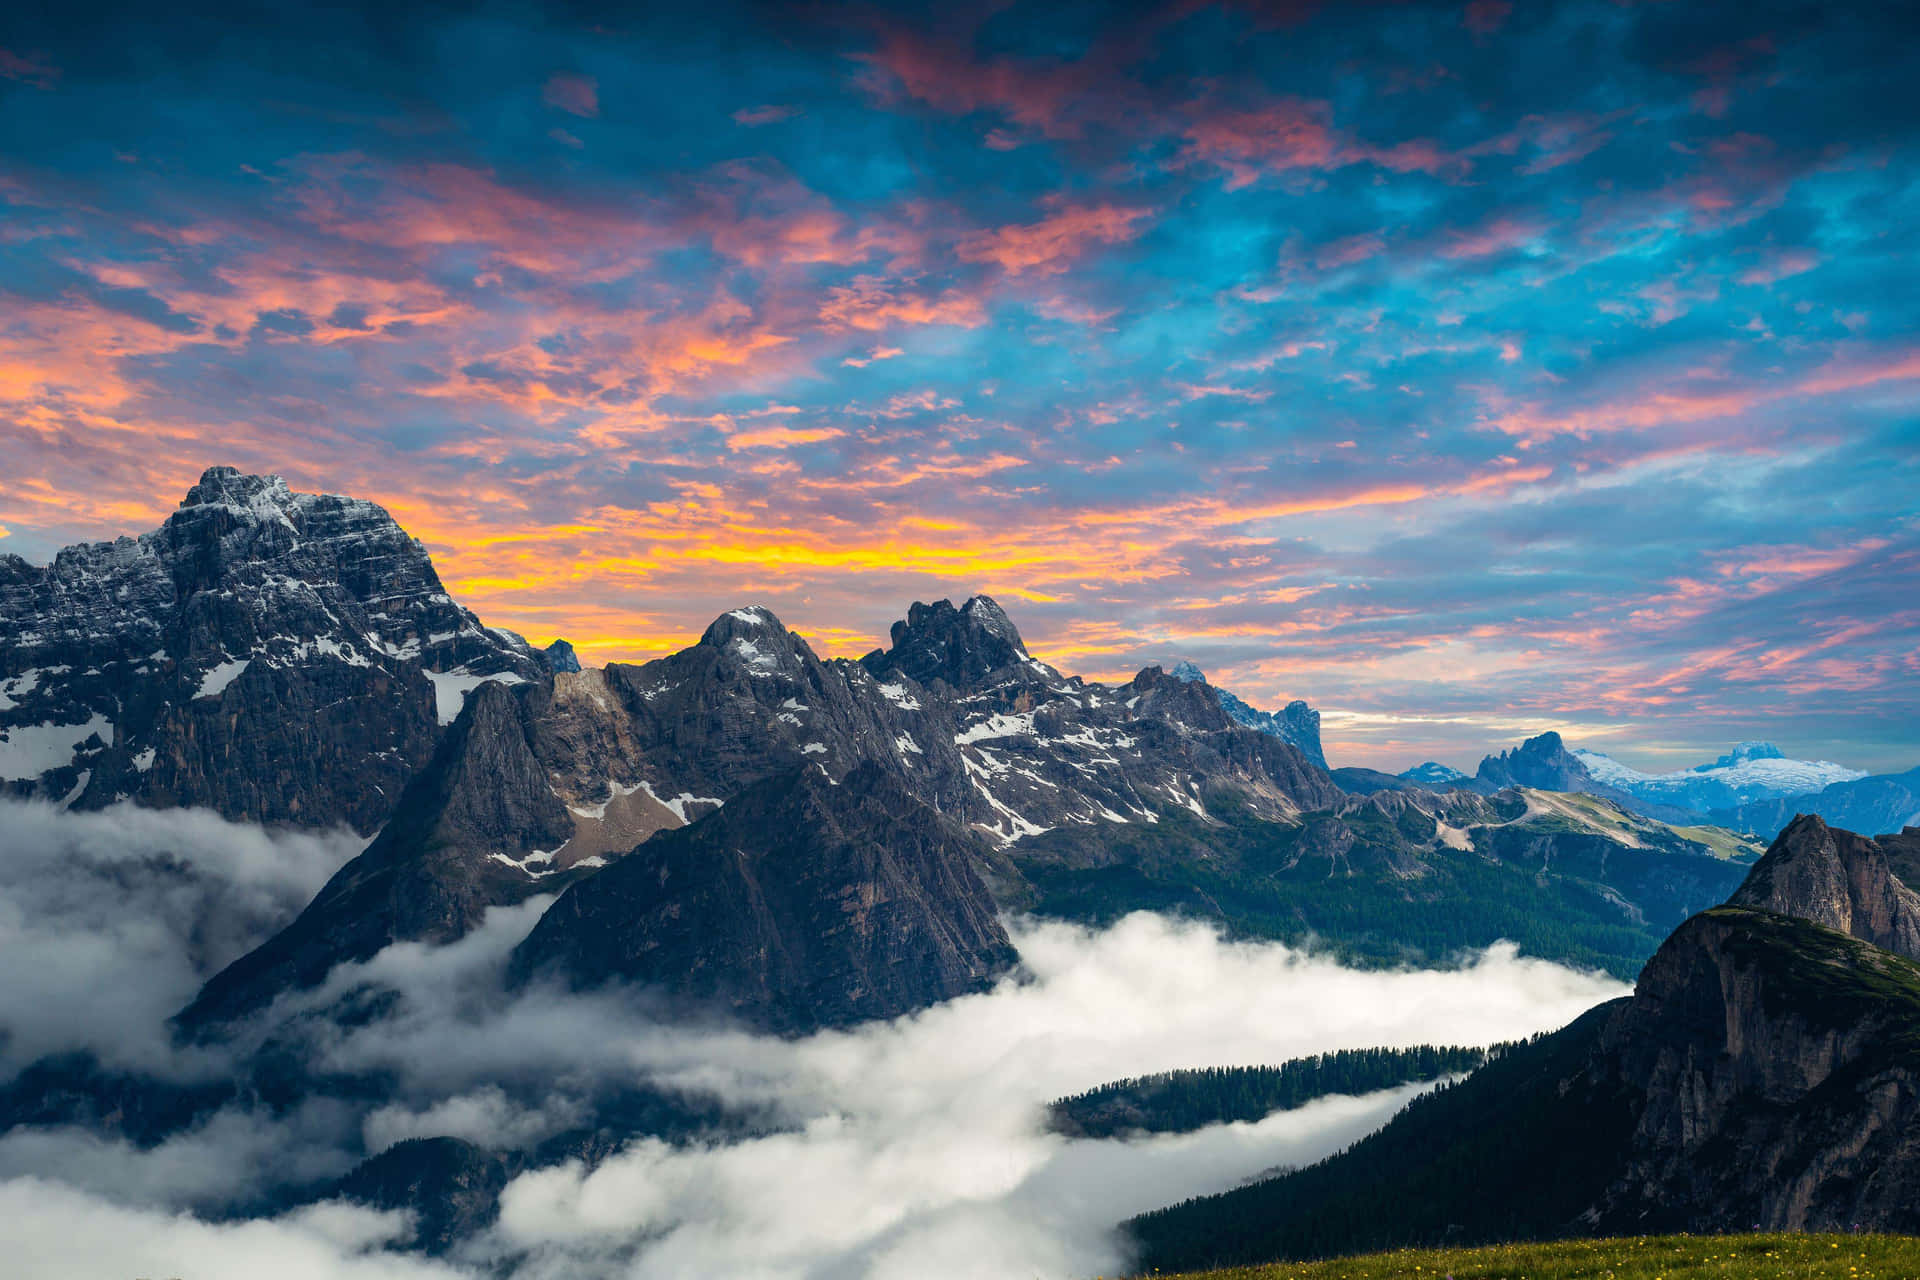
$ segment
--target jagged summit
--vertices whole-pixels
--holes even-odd
[[[1524,741],[1519,747],[1482,758],[1476,777],[1484,787],[1495,789],[1518,785],[1553,791],[1599,791],[1583,763],[1567,750],[1560,733],[1548,731]]]
[[[178,505],[181,509],[212,505],[224,505],[239,508],[289,508],[295,505],[295,497],[282,477],[276,474],[259,475],[244,473],[232,466],[213,466],[205,470]]]
[[[1167,673],[1174,678],[1188,683],[1206,683],[1206,676],[1204,671],[1191,661],[1181,660]]]
[[[931,687],[937,680],[956,691],[975,688],[992,676],[1020,664],[1034,664],[1014,623],[992,597],[976,594],[957,609],[948,599],[911,605],[905,620],[895,622],[890,629],[891,649],[872,651],[860,660],[879,679],[902,673],[920,684]]]
[[[1780,748],[1770,742],[1760,741],[1748,741],[1737,744],[1732,751],[1722,755],[1710,764],[1695,766],[1693,771],[1703,773],[1720,769],[1729,769],[1741,764],[1758,760],[1780,760],[1786,758]]]
[[[564,638],[556,638],[542,652],[550,669],[557,673],[580,673],[583,668],[573,645]]]
[[[769,609],[763,606],[753,605],[734,609],[720,615],[703,631],[699,644],[721,647],[737,639],[757,640],[772,639],[778,640],[792,635],[781,620]]]

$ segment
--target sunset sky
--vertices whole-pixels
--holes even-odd
[[[215,462],[379,500],[430,547],[451,590],[490,623],[574,642],[590,662],[653,656],[688,643],[723,608],[763,602],[828,654],[858,656],[916,599],[994,594],[1048,662],[1103,678],[1186,657],[1261,707],[1302,696],[1321,708],[1334,764],[1457,764],[1547,727],[1645,768],[1697,764],[1745,737],[1879,771],[1920,764],[1920,47],[1906,6],[1760,3],[1002,4],[739,6],[715,1],[662,18],[565,5],[281,7],[271,27],[140,6],[10,5],[0,31],[0,548],[42,562],[63,544],[150,529]]]

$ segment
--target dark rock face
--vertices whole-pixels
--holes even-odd
[[[490,682],[478,686],[427,768],[412,780],[395,815],[368,849],[336,874],[290,926],[212,978],[177,1020],[184,1031],[197,1034],[262,1009],[279,994],[317,987],[336,964],[367,960],[394,941],[451,942],[478,924],[488,907],[521,901],[536,892],[565,883],[565,873],[552,869],[552,855],[572,834],[573,824],[533,752],[528,693]]]
[[[1610,1024],[1603,1040],[1603,1063],[1644,1096],[1627,1162],[1588,1216],[1600,1230],[1684,1229],[1701,1232],[1744,1229],[1912,1231],[1920,1221],[1920,1039],[1920,968],[1894,954],[1793,917],[1731,906],[1703,914],[1682,927],[1648,966],[1632,1000]]]
[[[66,548],[45,568],[0,555],[0,787],[93,808],[127,797],[149,805],[204,805],[232,818],[315,826],[350,825],[362,832],[376,830],[459,706],[459,689],[483,678],[536,681],[545,669],[516,636],[486,628],[445,594],[425,550],[372,502],[290,492],[282,480],[216,467],[206,472],[159,530],[133,538]]]
[[[1648,803],[1616,787],[1596,781],[1585,766],[1575,755],[1567,750],[1559,733],[1550,731],[1524,741],[1520,747],[1482,758],[1476,776],[1465,784],[1486,794],[1516,785],[1548,791],[1583,793],[1602,797],[1636,813],[1668,822],[1698,821],[1697,816],[1677,807]]]
[[[364,1162],[328,1189],[325,1198],[339,1198],[381,1209],[406,1211],[415,1214],[414,1246],[437,1255],[492,1224],[498,1214],[499,1197],[516,1168],[506,1155],[454,1137],[404,1140]]]
[[[1712,821],[1731,828],[1770,837],[1781,831],[1798,814],[1813,813],[1836,825],[1873,835],[1895,833],[1910,825],[1920,825],[1920,767],[1901,774],[1882,775],[1831,784],[1816,793],[1779,799],[1755,801],[1728,809],[1717,810],[1711,815]]]
[[[1485,788],[1495,790],[1516,785],[1554,791],[1594,791],[1597,786],[1583,764],[1566,749],[1560,735],[1551,731],[1527,740],[1519,747],[1483,759],[1476,776]]]
[[[577,673],[582,670],[582,666],[572,645],[564,639],[556,639],[542,651],[548,666],[555,673]]]
[[[1897,878],[1882,842],[1829,827],[1820,817],[1808,815],[1797,818],[1783,831],[1728,904],[1799,917],[1912,959],[1920,960],[1920,895]]]
[[[1294,745],[1310,761],[1322,769],[1329,767],[1322,748],[1320,733],[1320,713],[1303,700],[1292,701],[1278,712],[1264,711],[1250,705],[1231,692],[1216,687],[1215,691],[1222,707],[1235,722],[1259,732],[1270,734]],[[1201,669],[1191,662],[1177,663],[1170,674],[1183,681],[1206,683],[1206,678]]]
[[[748,788],[714,816],[685,828],[658,834],[612,867],[566,891],[516,951],[509,972],[516,985],[553,973],[577,988],[618,979],[637,982],[702,1009],[719,1010],[763,1031],[800,1032],[903,1014],[986,986],[1016,958],[974,864],[982,853],[979,838],[916,800],[899,781],[869,764],[834,782],[811,766]]]

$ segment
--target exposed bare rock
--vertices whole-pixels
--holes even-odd
[[[659,833],[612,867],[566,891],[513,956],[511,980],[522,984],[550,974],[577,988],[623,979],[708,1013],[718,1012],[764,1030],[799,1032],[904,1014],[983,987],[1014,962],[1014,953],[975,866],[981,839],[916,800],[897,778],[869,763],[835,783],[812,765],[750,787],[713,816],[684,829]]]
[[[552,854],[572,835],[573,823],[533,752],[528,693],[489,683],[477,688],[430,763],[410,784],[395,817],[367,849],[335,875],[290,926],[212,978],[177,1020],[189,1034],[257,1012],[279,995],[318,986],[337,964],[366,960],[394,941],[450,942],[477,926],[488,907],[518,902],[547,887],[560,888],[567,874],[552,868]]]
[[[1830,827],[1816,815],[1798,816],[1780,835],[1728,903],[1806,919],[1912,959],[1920,959],[1920,895],[1903,883],[1893,871],[1883,842]]]

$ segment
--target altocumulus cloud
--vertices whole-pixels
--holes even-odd
[[[1453,971],[1362,972],[1283,946],[1226,941],[1209,928],[1141,913],[1104,930],[1016,920],[1023,971],[992,990],[889,1023],[790,1041],[652,1021],[637,993],[499,995],[499,971],[543,904],[496,911],[476,933],[445,949],[403,944],[337,974],[312,1002],[373,982],[397,993],[390,1016],[362,1028],[317,1031],[310,1053],[333,1071],[385,1073],[395,1086],[378,1104],[323,1103],[277,1119],[231,1108],[162,1147],[140,1153],[71,1130],[14,1133],[0,1145],[0,1246],[23,1278],[107,1275],[398,1277],[508,1274],[521,1278],[743,1275],[811,1280],[1092,1275],[1126,1264],[1114,1224],[1127,1215],[1330,1153],[1384,1122],[1415,1090],[1325,1100],[1261,1122],[1126,1142],[1071,1141],[1042,1131],[1044,1102],[1109,1079],[1177,1067],[1268,1062],[1342,1048],[1434,1042],[1484,1043],[1558,1026],[1623,986],[1496,948]],[[520,1149],[578,1121],[584,1098],[612,1082],[701,1094],[775,1122],[752,1136],[676,1145],[643,1138],[593,1169],[574,1162],[526,1173],[507,1187],[498,1224],[444,1264],[393,1254],[405,1222],[338,1204],[251,1222],[206,1222],[183,1207],[314,1175],[405,1137],[444,1135]],[[172,930],[177,971],[197,974],[191,931]],[[156,943],[115,953],[132,962],[164,950]]]

